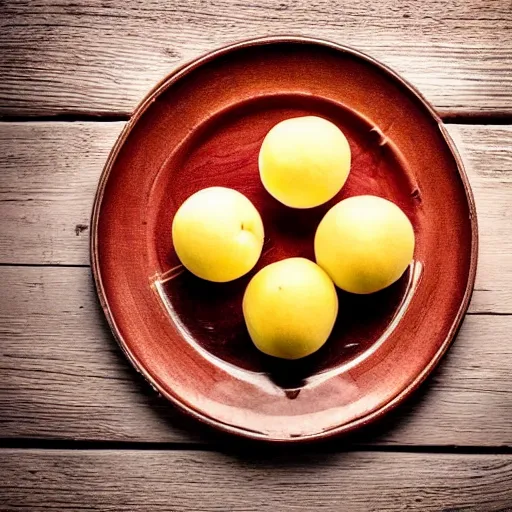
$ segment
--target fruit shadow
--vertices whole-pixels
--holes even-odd
[[[320,350],[308,357],[291,361],[275,358],[259,352],[249,338],[242,312],[242,297],[251,275],[223,285],[207,282],[185,272],[177,278],[165,284],[165,292],[175,311],[196,342],[213,355],[244,370],[266,374],[273,383],[281,388],[289,399],[295,399],[306,384],[309,377],[345,364],[369,349],[380,337],[389,325],[397,311],[407,289],[408,277],[407,273],[396,283],[383,291],[369,295],[357,295],[337,290],[339,305],[339,313],[330,337]]]
[[[391,322],[399,307],[406,292],[409,278],[408,272],[396,283],[382,291],[368,295],[357,295],[338,290],[339,312],[332,333],[323,347],[315,353],[302,359],[289,361],[266,356],[261,359],[262,369],[275,384],[282,388],[289,399],[295,399],[310,377],[331,369],[343,366],[368,350],[373,344],[377,342]]]

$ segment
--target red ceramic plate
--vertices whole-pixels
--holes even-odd
[[[112,330],[131,362],[159,392],[194,417],[223,430],[253,438],[276,441],[310,440],[349,431],[382,415],[412,392],[434,367],[451,342],[467,308],[474,282],[477,250],[477,228],[474,205],[463,166],[440,119],[418,92],[385,66],[358,52],[335,44],[305,38],[287,37],[252,40],[220,49],[178,69],[153,90],[139,106],[114,147],[100,181],[92,218],[92,265],[99,296]],[[372,193],[395,201],[413,221],[417,242],[413,264],[402,278],[390,288],[368,297],[339,292],[339,318],[330,339],[318,353],[303,360],[287,363],[264,356],[254,348],[245,329],[241,305],[244,290],[253,273],[270,263],[293,255],[313,259],[314,231],[325,212],[343,197]],[[267,232],[263,254],[256,268],[248,275],[227,285],[201,281],[182,268],[172,246],[171,225],[176,210],[190,194],[209,186],[229,186],[245,194],[260,211]],[[348,181],[338,196],[327,204],[311,210],[293,210],[280,205],[262,188],[256,159],[266,131],[285,118],[314,114],[331,120],[343,130],[350,143],[353,161]]]

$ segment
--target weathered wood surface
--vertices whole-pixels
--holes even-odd
[[[0,232],[0,263],[44,263],[89,264],[89,234],[87,229],[98,180],[110,150],[125,123],[65,123],[0,123],[0,217],[2,221]]]
[[[114,0],[103,2],[89,0],[78,2],[67,0],[24,1],[4,0],[0,4],[0,115],[48,115],[62,113],[129,114],[153,85],[180,64],[220,45],[250,37],[280,34],[300,34],[328,39],[356,47],[389,65],[409,79],[443,113],[512,113],[512,11],[509,0],[470,0],[462,2],[439,0],[424,2],[401,0],[334,2],[330,0],[298,1],[263,0],[258,2],[223,0],[210,1],[198,0],[179,1],[148,0],[144,2]]]
[[[512,501],[512,455],[471,455],[351,452],[340,454],[327,453],[284,455],[235,456],[209,452],[171,451],[74,451],[2,450],[0,454],[1,477],[0,482],[0,508],[4,511],[28,511],[32,512],[53,510],[128,511],[225,511],[236,512],[311,511],[316,510],[337,512],[341,510],[356,512],[415,510],[424,512],[446,510],[509,511]]]
[[[0,217],[2,221],[0,232],[0,263],[22,264],[89,264],[89,220],[96,186],[107,156],[124,123],[54,123],[33,123],[0,123],[0,190]],[[512,313],[512,174],[512,126],[498,126],[448,125],[449,131],[455,139],[464,159],[476,199],[480,232],[480,251],[478,275],[471,312]]]
[[[206,429],[179,414],[164,400],[159,398],[129,365],[106,326],[95,296],[88,268],[16,267],[0,267],[2,290],[0,317],[0,438],[27,438],[170,442],[191,442],[220,441]],[[459,335],[440,367],[416,395],[383,422],[353,441],[360,443],[396,444],[512,446],[512,373],[509,368],[512,357],[512,316],[468,315]],[[346,443],[342,438],[336,446],[343,447]]]

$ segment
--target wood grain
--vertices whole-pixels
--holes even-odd
[[[107,156],[124,123],[53,123],[42,122],[38,123],[0,123],[0,191],[0,216],[2,223],[0,234],[0,263],[19,264],[60,264],[87,265],[89,261],[89,219],[96,186]],[[512,204],[512,126],[499,126],[447,125],[462,154],[476,199],[480,232],[480,250],[477,280],[471,311],[489,313],[512,313],[512,232],[510,204]]]
[[[0,261],[12,263],[51,263],[88,264],[89,238],[88,228],[94,195],[103,166],[110,150],[125,123],[0,123],[0,217],[2,221],[0,232]]]
[[[144,2],[112,0],[100,3],[93,0],[74,2],[68,0],[20,1],[8,0],[0,3],[0,115],[47,115],[67,113],[104,114],[129,114],[149,89],[181,63],[226,43],[255,36],[282,34],[300,34],[329,39],[358,48],[389,65],[409,79],[443,113],[493,113],[510,114],[512,110],[512,13],[509,0],[450,2],[439,0],[420,3],[409,0],[386,0],[369,5],[363,0],[348,2],[291,0],[250,2],[219,0],[208,2],[201,0],[178,1],[148,0]]]
[[[0,267],[2,289],[0,315],[0,438],[29,438],[119,441],[185,442],[198,443],[221,440],[207,429],[177,413],[171,405],[159,398],[131,367],[110,334],[96,300],[88,268]],[[512,446],[512,374],[510,370],[512,347],[509,340],[512,329],[512,316],[471,315],[466,318],[458,338],[434,375],[413,398],[375,427],[353,441],[360,443],[397,444]],[[344,439],[334,443],[344,447]]]
[[[285,455],[232,456],[218,453],[181,451],[71,451],[2,450],[0,454],[3,477],[0,481],[0,508],[5,511],[79,510],[102,511],[227,511],[330,511],[349,510],[355,512],[411,510],[423,511],[459,510],[506,511],[512,502],[512,455],[466,455],[352,452],[341,454],[328,453]]]

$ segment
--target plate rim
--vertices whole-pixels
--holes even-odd
[[[388,66],[363,52],[343,44],[319,38],[297,35],[274,35],[246,39],[227,44],[203,54],[178,66],[155,85],[136,106],[113,146],[106,161],[99,179],[93,202],[91,217],[91,234],[89,244],[91,269],[96,293],[110,329],[117,343],[136,371],[141,374],[154,390],[182,411],[203,423],[227,433],[270,443],[304,443],[346,434],[376,421],[395,408],[417,390],[438,364],[453,342],[461,326],[473,293],[477,268],[479,237],[476,207],[473,194],[462,158],[452,138],[435,109],[419,90]],[[170,86],[192,71],[217,58],[236,50],[259,46],[287,43],[307,44],[329,48],[356,57],[378,68],[404,88],[419,101],[436,123],[443,139],[452,153],[464,190],[468,206],[471,231],[471,250],[467,281],[463,298],[446,337],[438,350],[423,369],[407,386],[390,400],[370,413],[343,424],[316,433],[290,437],[274,437],[225,423],[191,407],[174,395],[165,390],[149,373],[133,354],[118,328],[107,299],[101,276],[98,248],[98,235],[99,215],[106,185],[112,168],[121,148],[135,125],[155,99]]]

